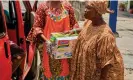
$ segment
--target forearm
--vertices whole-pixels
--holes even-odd
[[[80,33],[82,29],[83,28],[78,28],[76,29],[77,33]]]
[[[49,40],[43,35],[45,34],[41,34],[39,35],[43,40],[44,42]]]
[[[80,27],[81,28],[76,28],[72,30],[71,31],[71,32],[76,33],[80,34],[79,33],[81,32],[82,28]]]

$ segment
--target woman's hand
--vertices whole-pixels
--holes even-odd
[[[52,44],[48,39],[46,42],[47,53],[50,53],[51,55],[52,51]]]
[[[72,30],[68,30],[70,31],[65,31],[64,34],[69,34],[70,35],[74,34],[74,31]]]
[[[75,28],[77,29],[68,30],[70,31],[65,31],[64,34],[69,34],[70,35],[75,34],[79,34],[81,32],[82,28]]]
[[[51,54],[52,52],[52,45],[51,41],[46,38],[43,34],[40,34],[41,37],[46,44],[46,46],[47,52]]]
[[[46,47],[47,53],[49,53],[51,58],[53,59],[53,53],[52,55],[53,48],[52,44],[48,39],[46,42]]]

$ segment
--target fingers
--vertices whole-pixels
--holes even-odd
[[[70,31],[69,36],[70,36],[75,33],[71,32]]]
[[[70,32],[71,31],[66,31],[62,34],[69,34]]]

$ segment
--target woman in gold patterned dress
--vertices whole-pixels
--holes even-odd
[[[99,0],[101,1],[88,1],[86,6],[85,13],[85,18],[87,19],[82,30],[80,28],[79,31],[81,30],[81,32],[79,34],[75,47],[74,47],[72,60],[71,67],[71,75],[70,80],[124,80],[124,73],[123,60],[121,55],[116,45],[115,37],[114,36],[110,28],[105,22],[102,17],[102,14],[108,13],[112,13],[114,12],[108,9],[107,8],[107,1],[103,0]]]

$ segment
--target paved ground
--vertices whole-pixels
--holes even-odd
[[[116,38],[117,43],[118,47],[120,50],[122,54],[124,59],[125,73],[125,80],[133,80],[133,41],[132,43],[133,39],[133,15],[131,15],[126,12],[120,12],[119,10],[118,14],[117,29],[118,34],[119,32],[119,37]]]

